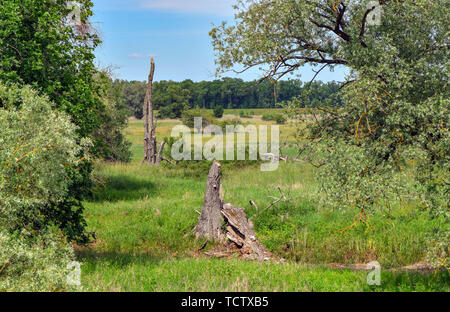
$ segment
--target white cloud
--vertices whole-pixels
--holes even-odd
[[[137,53],[133,53],[128,55],[129,58],[137,59],[141,59],[151,57],[156,57],[156,55],[154,54],[145,54]]]
[[[211,14],[220,15],[218,16],[233,15],[233,10],[232,6],[237,1],[233,0],[143,0],[141,4],[143,8],[155,10],[170,11],[184,13],[192,13]]]

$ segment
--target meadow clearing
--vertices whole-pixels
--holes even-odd
[[[210,259],[198,251],[204,242],[195,239],[192,231],[198,220],[198,213],[202,208],[209,163],[205,161],[177,166],[165,164],[160,167],[142,166],[144,129],[142,121],[131,119],[125,135],[132,143],[133,160],[129,164],[96,162],[95,175],[97,182],[93,198],[85,202],[88,230],[95,232],[96,242],[86,247],[77,247],[77,254],[82,266],[82,288],[87,291],[356,291],[449,291],[449,272],[408,270],[404,267],[423,263],[426,250],[426,237],[432,230],[441,226],[442,219],[431,220],[424,211],[405,205],[394,205],[389,215],[381,209],[369,217],[370,228],[359,223],[351,227],[359,210],[331,210],[318,206],[315,191],[318,187],[314,179],[314,167],[306,163],[280,163],[279,170],[272,172],[261,172],[257,164],[223,166],[223,182],[224,200],[245,209],[248,216],[252,216],[258,238],[270,251],[285,259],[286,263],[267,263],[250,262],[237,259]],[[380,286],[368,286],[366,270],[336,269],[340,265],[363,264],[377,260],[382,266]],[[259,214],[249,201],[254,200],[259,207],[265,207],[274,200],[268,196],[276,196],[279,185],[287,195],[289,202],[283,202]],[[181,122],[174,120],[162,120],[157,123],[158,141],[169,136],[172,128]],[[281,126],[281,141],[294,140],[295,127],[288,123]],[[259,115],[244,121],[256,125],[273,123],[262,121]],[[240,111],[225,111],[225,118],[232,118]],[[287,152],[295,154],[295,149]]]

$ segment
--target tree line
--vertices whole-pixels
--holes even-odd
[[[191,80],[185,80],[181,82],[169,81],[163,81],[155,82],[153,88],[153,100],[155,109],[159,111],[159,116],[166,118],[180,118],[183,110],[196,108],[213,109],[220,107],[227,109],[275,108],[281,103],[290,101],[296,98],[302,97],[305,106],[316,107],[325,105],[329,107],[342,107],[342,100],[339,93],[341,84],[334,81],[326,83],[319,81],[304,83],[300,80],[286,80],[280,81],[275,84],[268,80],[261,81],[246,81],[235,78],[223,78],[219,80],[195,82]],[[143,117],[143,105],[147,84],[143,81],[114,80],[113,86],[121,96],[120,97],[125,106],[129,108],[131,115],[139,119]]]

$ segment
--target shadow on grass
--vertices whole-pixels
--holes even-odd
[[[103,202],[107,201],[110,202],[134,200],[139,200],[148,197],[157,195],[158,191],[155,184],[147,179],[144,179],[136,177],[132,177],[125,175],[117,175],[106,178],[106,183],[97,186],[90,201],[95,202]]]

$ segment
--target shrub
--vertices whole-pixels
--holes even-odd
[[[225,134],[227,126],[233,126],[235,127],[241,125],[245,126],[246,124],[247,123],[243,123],[241,119],[237,118],[235,118],[228,120],[222,120],[224,121],[220,122],[220,126]]]
[[[431,264],[434,268],[439,269],[445,269],[449,272],[450,268],[449,258],[450,254],[450,231],[437,230],[437,233],[433,233],[433,235],[430,235],[430,239],[429,246],[427,252],[427,262]]]
[[[224,110],[222,106],[216,106],[213,112],[214,113],[214,117],[218,118],[222,118],[224,114]]]
[[[8,87],[0,83],[0,118],[0,227],[10,232],[25,229],[31,232],[43,230],[49,226],[54,225],[58,226],[70,240],[75,240],[82,243],[89,239],[84,230],[86,224],[82,216],[83,207],[78,196],[81,191],[74,186],[84,179],[77,169],[81,160],[80,156],[91,143],[87,140],[83,140],[77,145],[77,127],[71,123],[70,118],[64,113],[53,110],[48,98],[40,96],[28,86],[21,88],[14,86]]]
[[[239,112],[239,116],[242,118],[253,118],[252,114],[249,112],[247,112],[243,110],[242,110]]]
[[[53,230],[40,233],[40,235],[33,237],[25,232],[12,234],[4,230],[0,230],[0,291],[29,292],[46,291],[50,292],[75,290],[74,286],[68,284],[69,265],[74,259],[74,253],[72,247],[67,242],[63,236],[57,234],[58,231]]]
[[[202,127],[204,128],[212,124],[215,124],[216,122],[215,118],[212,116],[210,112],[206,110],[197,109],[193,110],[188,110],[183,112],[182,116],[182,120],[183,124],[190,128],[194,128],[195,124],[193,123],[195,122],[194,118],[199,117],[203,118],[202,119]]]
[[[278,124],[285,124],[287,120],[287,119],[283,114],[279,113],[267,113],[262,116],[262,120],[267,121],[274,121]]]

